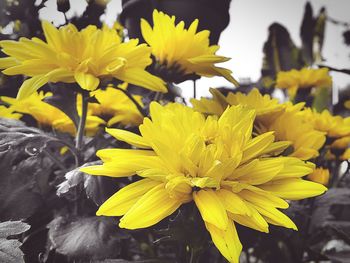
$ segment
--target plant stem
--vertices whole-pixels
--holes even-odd
[[[193,80],[193,98],[196,99],[196,80]]]
[[[144,110],[141,106],[133,97],[129,92],[125,90],[118,87],[114,87],[118,90],[122,91],[135,105],[140,113],[145,117],[147,116],[146,112]]]
[[[82,94],[82,109],[76,136],[76,148],[81,158],[81,154],[80,152],[82,148],[83,144],[83,139],[86,121],[87,116],[88,102],[89,95],[87,91],[83,91]]]

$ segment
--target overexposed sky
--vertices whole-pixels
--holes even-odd
[[[299,31],[305,5],[308,0],[232,0],[230,10],[230,14],[231,18],[230,23],[221,36],[219,44],[221,47],[218,54],[233,58],[229,61],[221,64],[233,71],[233,75],[238,79],[250,78],[254,81],[260,77],[260,73],[263,55],[262,51],[263,45],[268,36],[268,27],[274,22],[280,23],[287,28],[295,44],[300,47],[301,41],[299,35]],[[323,54],[326,60],[325,64],[339,68],[350,68],[350,48],[343,43],[342,33],[345,29],[341,26],[337,26],[327,21],[326,28],[325,41],[323,49]],[[338,20],[346,22],[350,22],[349,9],[350,11],[350,0],[313,0],[311,3],[316,15],[321,7],[325,6],[329,16]],[[199,96],[207,96],[209,87],[226,86],[232,86],[225,79],[217,77],[212,78],[203,78],[197,81],[197,92]],[[46,8],[41,11],[41,18],[54,21],[57,26],[65,21],[63,15],[55,10],[56,0],[49,0]],[[116,18],[117,14],[121,12],[121,0],[111,0],[108,5],[107,14],[104,18],[108,23],[112,23]],[[338,89],[350,84],[350,76],[340,73],[331,73],[334,79],[335,87]],[[72,8],[67,15],[69,17],[76,13],[80,14],[86,5],[85,0],[70,0]],[[192,95],[192,82],[188,81],[179,85],[182,87],[184,95],[188,97]]]

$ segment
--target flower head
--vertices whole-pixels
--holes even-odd
[[[154,9],[153,14],[153,29],[146,20],[141,19],[141,28],[142,34],[145,40],[152,48],[152,53],[160,65],[164,65],[169,70],[175,71],[175,74],[182,76],[193,74],[209,77],[214,76],[222,76],[237,86],[237,81],[231,75],[231,71],[227,69],[215,66],[216,63],[220,63],[230,60],[228,58],[214,54],[220,47],[216,45],[209,46],[209,36],[210,32],[207,30],[196,32],[199,23],[198,19],[194,20],[188,29],[185,29],[185,23],[182,21],[175,25],[175,16],[171,17]],[[172,79],[169,81],[178,81]]]
[[[29,115],[33,117],[38,123],[41,126],[53,128],[61,132],[65,132],[75,136],[76,129],[72,120],[63,112],[59,109],[48,103],[44,101],[44,99],[53,95],[49,92],[45,93],[41,91],[42,92],[35,92],[28,97],[24,99],[20,100],[14,98],[2,96],[1,100],[8,104],[10,104],[13,111]],[[86,127],[85,131],[87,135],[92,135],[96,133],[99,128],[99,126],[104,124],[105,122],[101,119],[96,116],[91,116],[90,113],[87,117]]]
[[[285,105],[281,104],[276,98],[272,98],[268,95],[263,95],[255,88],[247,94],[244,94],[240,92],[234,93],[230,91],[226,97],[216,89],[209,89],[213,96],[213,99],[200,98],[200,100],[192,99],[191,98],[191,102],[196,110],[203,113],[221,115],[224,111],[229,105],[244,105],[251,109],[254,109],[256,112],[256,120],[261,120],[276,117],[284,111]]]
[[[293,98],[295,96],[298,89],[313,88],[332,87],[332,79],[329,75],[327,68],[316,69],[304,68],[300,70],[293,69],[289,71],[283,72],[283,71],[278,73],[276,83],[276,87],[288,90],[289,95]]]
[[[109,133],[119,140],[124,141],[140,149],[106,149],[98,151],[97,155],[102,159],[103,165],[85,167],[80,170],[95,175],[103,175],[115,177],[124,177],[138,174],[142,179],[121,189],[106,201],[97,211],[97,215],[116,216],[123,216],[120,221],[120,228],[136,229],[152,226],[171,214],[183,204],[194,201],[217,248],[231,262],[237,262],[242,248],[235,227],[235,222],[262,232],[268,232],[268,223],[289,228],[296,229],[295,224],[278,209],[287,209],[288,204],[284,199],[297,200],[321,194],[327,189],[323,186],[313,182],[303,180],[302,177],[313,171],[313,165],[292,157],[272,157],[276,151],[282,151],[286,146],[274,141],[273,131],[253,137],[252,133],[255,111],[241,106],[232,106],[226,109],[220,117],[204,115],[180,104],[173,104],[162,106],[154,102],[150,106],[151,119],[145,118],[140,128],[141,135],[118,129],[106,129]]]
[[[116,89],[112,87],[108,87],[104,90],[100,89],[95,91],[90,94],[95,97],[98,103],[89,103],[89,112],[93,115],[98,116],[107,120],[107,127],[117,123],[120,123],[125,126],[132,125],[137,125],[141,124],[143,119],[143,115],[138,111],[137,107],[123,91]],[[133,95],[133,99],[141,106],[143,106],[142,97],[138,95]]]
[[[304,105],[301,103],[294,105],[287,103],[281,104],[278,100],[267,95],[262,95],[257,89],[253,89],[250,93],[244,94],[239,92],[235,93],[230,92],[226,97],[215,89],[210,89],[214,99],[207,99],[203,98],[199,100],[192,99],[191,101],[197,111],[209,114],[214,114],[220,116],[228,105],[243,105],[256,111],[256,118],[254,123],[256,130],[260,133],[271,131],[275,132],[275,139],[279,141],[290,141],[292,148],[291,156],[297,157],[303,160],[308,160],[319,155],[318,151],[323,145],[326,139],[323,132],[315,130],[311,124],[306,122],[300,112]],[[299,127],[292,129],[289,127]]]
[[[78,83],[81,88],[90,91],[97,89],[101,79],[108,78],[114,78],[134,84],[152,90],[165,92],[166,90],[162,80],[145,71],[145,67],[152,63],[150,56],[150,48],[144,44],[138,45],[138,40],[133,39],[126,43],[122,43],[117,31],[106,27],[99,29],[91,25],[79,31],[74,25],[70,24],[63,26],[58,29],[54,27],[51,23],[44,21],[42,26],[46,40],[45,42],[35,37],[31,39],[22,38],[18,41],[6,40],[0,42],[3,52],[9,56],[0,59],[0,68],[5,69],[3,73],[9,75],[16,75],[21,74],[31,77],[22,84],[18,94],[18,98],[25,98],[37,90],[42,86],[48,82],[53,82]]]

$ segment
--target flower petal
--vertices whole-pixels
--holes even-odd
[[[17,99],[19,100],[24,99],[28,97],[35,92],[44,85],[48,82],[48,78],[46,76],[42,75],[38,75],[24,81],[19,90],[17,95]]]
[[[144,138],[138,135],[131,132],[125,130],[119,129],[106,128],[106,132],[107,132],[117,139],[125,142],[131,145],[133,145],[139,148],[147,149],[152,147],[146,142]]]

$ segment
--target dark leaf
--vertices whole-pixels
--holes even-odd
[[[13,263],[19,263],[23,262],[24,263],[23,255],[24,255],[22,251],[20,250],[21,242],[20,242],[16,240],[9,240],[2,238],[0,238],[0,262]]]
[[[290,70],[294,68],[298,69],[305,65],[302,61],[300,50],[296,47],[292,40],[288,31],[285,27],[277,23],[273,23],[269,28],[269,34],[268,39],[265,43],[263,49],[264,55],[262,73],[263,77],[268,76],[275,78],[277,73],[280,71],[285,71]]]
[[[43,204],[43,196],[48,192],[50,188],[48,184],[49,177],[52,172],[53,163],[48,158],[44,158],[42,152],[49,142],[56,140],[38,129],[26,127],[22,122],[13,120],[3,119],[0,118],[0,169],[2,173],[0,177],[0,220],[17,220],[27,218],[33,214],[39,206]]]
[[[66,181],[60,184],[57,190],[57,196],[64,196],[71,200],[75,198],[76,193],[77,189],[79,193],[84,191],[87,197],[91,199],[95,204],[99,206],[111,196],[117,189],[118,184],[114,178],[105,177],[99,176],[93,176],[79,171],[80,167],[69,172],[65,175]],[[102,163],[100,161],[86,163],[82,167],[100,164]]]
[[[314,33],[315,21],[313,15],[313,11],[310,2],[308,2],[305,6],[304,16],[303,19],[300,31],[300,35],[302,42],[302,51],[303,57],[305,61],[310,66],[313,62],[313,45]]]
[[[123,231],[118,228],[113,218],[101,217],[82,217],[78,218],[66,217],[57,217],[48,225],[49,229],[49,237],[51,244],[51,248],[56,250],[56,252],[67,256],[72,259],[83,259],[96,260],[117,257],[120,252],[120,240],[128,237]]]
[[[26,223],[19,221],[7,221],[5,222],[1,222],[0,225],[0,238],[6,238],[13,235],[17,235],[22,233],[30,229],[30,225],[29,225]]]

